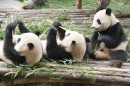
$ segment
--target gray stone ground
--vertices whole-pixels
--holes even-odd
[[[0,0],[0,10],[21,10],[23,5],[20,1],[16,0]]]

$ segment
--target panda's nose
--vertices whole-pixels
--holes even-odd
[[[92,26],[93,30],[94,29],[96,28]]]
[[[91,27],[94,28],[96,27]]]
[[[94,25],[90,26],[94,29],[95,29],[95,26]]]

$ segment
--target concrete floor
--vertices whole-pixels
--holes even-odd
[[[23,3],[17,0],[0,0],[0,9],[13,10],[21,10],[23,5]]]

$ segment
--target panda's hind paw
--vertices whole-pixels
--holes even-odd
[[[56,21],[54,22],[53,23],[53,27],[58,28],[60,27],[58,26],[62,26],[60,22]]]
[[[11,22],[11,23],[7,25],[6,29],[14,30],[16,28],[17,24],[13,22]]]
[[[122,64],[122,61],[118,60],[111,60],[109,64],[109,66],[121,68]]]

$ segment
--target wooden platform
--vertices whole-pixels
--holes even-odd
[[[6,76],[6,77],[3,75],[9,72],[15,70],[12,68],[0,68],[0,86],[4,86],[5,84],[9,85],[13,82],[14,85],[19,84],[36,83],[70,83],[74,83],[86,85],[106,86],[130,86],[130,64],[125,62],[121,68],[117,68],[108,66],[109,61],[87,61],[89,62],[76,63],[72,65],[66,65],[54,63],[46,63],[45,66],[41,67],[44,69],[42,71],[37,74],[33,74],[25,78],[27,71],[21,72],[19,74],[16,78],[12,78],[12,80],[10,76]],[[52,71],[54,72],[49,72]]]
[[[10,21],[19,20],[19,19],[26,23],[37,22],[41,22],[46,19],[51,19],[49,20],[54,21],[58,19],[56,18],[65,14],[63,13],[67,13],[67,15],[66,14],[64,15],[69,17],[67,20],[61,20],[61,22],[69,23],[74,24],[77,28],[77,26],[79,27],[86,28],[88,26],[89,28],[92,22],[93,17],[95,13],[95,11],[94,10],[78,9],[54,9],[48,10],[50,9],[44,10],[46,9],[42,10],[23,10],[17,11],[19,10],[15,11],[17,10],[6,10],[2,9],[2,11],[0,8],[0,24],[2,28],[5,28],[8,22]],[[123,18],[121,21],[121,23],[124,27],[125,26],[129,27],[130,25],[129,20],[130,22],[130,18],[128,16],[127,18]]]

